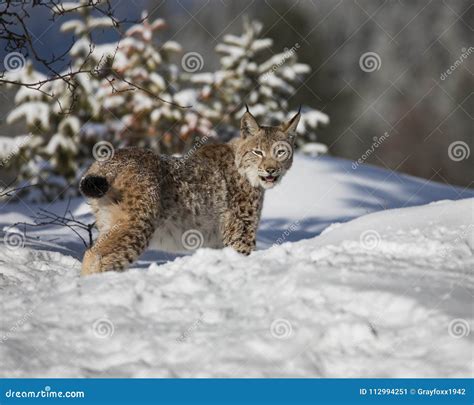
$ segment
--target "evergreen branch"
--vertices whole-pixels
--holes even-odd
[[[5,50],[9,52],[13,51],[32,56],[32,59],[42,65],[51,74],[48,78],[34,82],[26,82],[19,80],[12,80],[5,77],[5,73],[0,74],[0,83],[18,86],[36,90],[49,97],[54,98],[55,94],[42,88],[47,84],[60,80],[66,83],[71,92],[74,104],[76,90],[78,85],[73,79],[77,76],[83,74],[95,75],[107,73],[111,74],[119,80],[131,86],[130,90],[139,90],[164,103],[180,108],[191,108],[191,106],[183,106],[160,97],[141,86],[127,79],[111,69],[107,72],[94,68],[84,68],[90,63],[94,49],[92,45],[81,66],[73,72],[71,66],[68,73],[60,73],[54,68],[54,64],[59,61],[63,61],[65,56],[69,53],[75,43],[74,39],[66,51],[57,56],[53,55],[48,58],[41,55],[37,50],[26,23],[29,14],[26,7],[27,3],[20,3],[6,2],[6,8],[0,11],[0,39],[6,40]],[[91,0],[84,4],[79,4],[75,7],[67,8],[59,1],[49,0],[51,1],[33,1],[31,7],[44,7],[52,11],[52,19],[73,13],[84,12],[90,13],[95,11],[111,20],[114,28],[118,28],[124,23],[139,23],[143,18],[137,21],[124,19],[119,21],[114,15],[109,1]],[[59,102],[60,108],[63,114],[68,114],[62,108]],[[72,110],[72,104],[68,111]]]

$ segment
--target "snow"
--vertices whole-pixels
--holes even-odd
[[[50,109],[49,105],[43,102],[39,101],[28,101],[14,108],[8,115],[6,120],[7,124],[11,124],[16,122],[22,119],[25,119],[28,126],[31,127],[35,125],[41,126],[42,129],[47,130],[49,129],[49,121]]]
[[[77,146],[70,137],[66,136],[62,133],[55,133],[51,138],[46,146],[45,150],[49,155],[53,156],[53,160],[56,156],[56,154],[60,149],[64,150],[68,150],[76,152]]]
[[[85,25],[82,21],[78,20],[69,20],[71,21],[67,21],[62,24],[60,30],[63,32],[73,31],[75,35],[80,35],[85,29]]]
[[[225,53],[227,54],[235,60],[237,60],[245,55],[245,49],[241,47],[228,45],[226,44],[218,44],[215,48],[217,52],[221,53]]]
[[[81,129],[81,122],[78,117],[74,116],[69,116],[63,119],[62,119],[58,127],[60,133],[65,134],[73,135],[79,133]]]
[[[328,151],[328,147],[324,144],[316,142],[309,142],[301,146],[301,152],[310,156],[312,156],[317,157],[315,156],[326,154]]]
[[[264,84],[285,93],[291,93],[295,91],[294,87],[290,85],[285,81],[273,74],[267,74],[263,80],[262,80]]]
[[[162,45],[161,49],[168,52],[178,53],[183,51],[181,50],[183,50],[181,45],[175,41],[167,41]]]
[[[149,76],[149,78],[157,87],[158,91],[160,91],[160,92],[165,90],[167,86],[165,81],[162,76],[156,73],[152,72]]]
[[[21,135],[13,137],[8,137],[0,136],[0,167],[7,164],[10,159],[14,157],[19,153],[21,149],[29,143],[33,136],[30,134],[26,135]]]
[[[179,257],[159,252],[148,252],[127,272],[78,277],[83,244],[67,229],[48,226],[30,228],[24,238],[21,226],[11,227],[15,221],[31,221],[40,207],[22,202],[5,204],[0,211],[0,222],[5,243],[0,246],[0,280],[2,315],[0,338],[0,375],[11,377],[400,377],[470,377],[472,373],[472,313],[474,229],[473,223],[474,191],[443,185],[366,165],[353,169],[350,161],[328,157],[312,158],[296,155],[294,165],[279,187],[267,193],[258,240],[258,251],[246,258],[229,249],[218,250],[200,249],[192,255]],[[87,204],[76,198],[69,206],[75,217],[85,222],[92,221]],[[66,203],[59,201],[43,207],[58,214],[64,212]]]
[[[100,28],[109,27],[113,27],[114,23],[113,19],[107,16],[106,17],[92,18],[88,18],[88,23],[89,29]]]
[[[248,42],[248,39],[243,36],[238,36],[230,34],[228,34],[223,37],[224,42],[233,45],[243,47],[247,46]]]
[[[15,96],[15,104],[20,104],[27,101],[38,101],[44,99],[44,94],[37,90],[33,88],[25,87],[20,87]],[[39,76],[32,75],[28,78],[28,82],[33,82],[31,83],[37,82],[41,80]]]
[[[311,128],[315,128],[319,127],[319,124],[325,125],[329,125],[329,117],[325,113],[315,110],[308,111],[302,111],[301,122],[303,124],[301,128],[305,128],[300,131],[308,130],[307,127]]]
[[[250,48],[252,51],[257,52],[263,49],[265,49],[270,48],[273,44],[273,40],[269,38],[265,38],[261,39],[258,39],[253,42]]]

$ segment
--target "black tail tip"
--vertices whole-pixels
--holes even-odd
[[[81,179],[81,181],[79,186],[80,190],[85,196],[93,198],[100,198],[105,195],[109,188],[109,184],[106,178],[102,176],[88,175]]]

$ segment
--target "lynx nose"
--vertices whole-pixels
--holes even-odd
[[[266,171],[268,174],[268,175],[272,175],[277,172],[277,169],[273,167],[268,167],[267,166]]]

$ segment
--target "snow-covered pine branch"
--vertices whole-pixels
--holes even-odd
[[[248,104],[252,112],[257,118],[268,120],[269,125],[287,119],[295,112],[290,110],[288,99],[296,92],[305,76],[311,71],[310,66],[297,62],[297,52],[300,46],[298,43],[290,45],[288,49],[270,56],[273,43],[272,38],[261,38],[262,26],[261,22],[244,19],[242,35],[225,35],[222,42],[216,46],[216,51],[220,56],[220,68],[215,72],[198,73],[191,76],[188,80],[200,89],[200,98],[195,107],[202,115],[210,118],[219,131],[234,133],[239,126],[239,120],[244,111],[244,104]],[[317,141],[316,131],[321,125],[329,124],[329,116],[309,106],[303,106],[301,123],[298,129],[298,144]],[[320,146],[319,151],[325,150]]]
[[[71,62],[69,68],[60,73],[65,80],[48,80],[48,76],[36,71],[30,62],[22,71],[9,73],[8,80],[41,84],[20,87],[15,98],[16,107],[9,113],[8,122],[23,121],[32,137],[27,144],[19,148],[16,157],[9,159],[9,167],[18,170],[18,182],[36,184],[41,193],[31,193],[34,198],[49,200],[77,193],[77,187],[68,187],[77,182],[83,170],[93,159],[92,150],[96,142],[104,140],[110,142],[116,147],[133,146],[149,147],[160,153],[175,154],[185,152],[201,139],[218,138],[224,142],[237,134],[245,102],[249,105],[253,114],[265,124],[273,124],[287,119],[296,112],[289,107],[288,100],[297,90],[311,67],[296,60],[299,43],[272,55],[273,39],[261,37],[262,25],[256,21],[244,20],[243,31],[240,35],[225,35],[215,50],[220,59],[220,66],[216,72],[202,72],[187,67],[180,58],[183,48],[178,42],[162,40],[162,34],[168,24],[161,18],[151,21],[145,12],[139,23],[133,24],[118,42],[96,44],[88,33],[92,30],[110,28],[114,23],[103,15],[92,14],[89,8],[76,5],[86,5],[86,0],[80,2],[63,4],[68,11],[77,14],[77,18],[64,22],[60,30],[73,33],[78,37],[68,52]],[[330,121],[327,115],[309,106],[303,106],[297,141],[300,146],[312,142],[302,150],[312,154],[325,152],[325,146],[317,143],[316,130]]]

